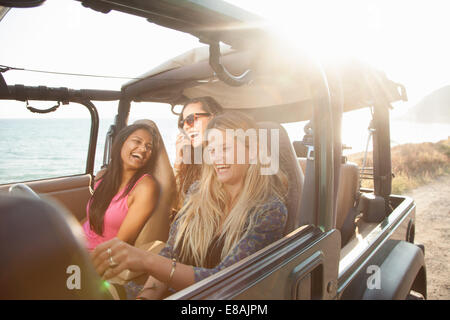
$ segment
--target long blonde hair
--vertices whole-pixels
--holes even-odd
[[[244,235],[246,230],[250,229],[253,222],[250,216],[261,206],[271,200],[274,196],[284,201],[287,189],[287,178],[280,170],[274,175],[264,175],[260,174],[262,166],[258,160],[257,163],[249,166],[244,179],[243,188],[232,209],[228,207],[227,194],[222,184],[217,178],[214,166],[204,163],[202,167],[201,179],[197,189],[193,192],[179,212],[176,218],[180,218],[175,244],[179,260],[185,263],[204,268],[209,246],[217,235],[224,243],[221,255],[221,259],[227,256]],[[217,129],[223,131],[227,129],[253,129],[257,130],[257,124],[246,115],[239,112],[233,112],[229,111],[217,116],[209,122],[207,129]],[[225,212],[229,212],[224,220]],[[218,235],[218,230],[221,226],[221,231]],[[247,221],[251,222],[246,228]],[[245,144],[248,149],[247,140]]]

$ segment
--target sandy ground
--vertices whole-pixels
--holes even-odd
[[[425,245],[425,256],[427,272],[427,281],[428,299],[450,299],[450,176],[444,176],[428,184],[407,193],[406,195],[412,197],[416,203],[416,226],[415,243],[420,243]]]

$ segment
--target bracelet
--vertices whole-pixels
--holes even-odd
[[[176,265],[176,258],[173,258],[172,261],[172,267],[169,277],[167,284],[168,283],[169,285],[172,279],[175,271]]]

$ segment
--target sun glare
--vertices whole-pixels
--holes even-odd
[[[394,102],[390,117],[397,120],[426,96],[436,90],[450,84],[450,63],[448,58],[450,54],[450,42],[446,41],[450,27],[448,16],[450,2],[443,0],[422,1],[418,0],[343,0],[339,1],[327,0],[306,1],[302,0],[295,1],[285,0],[272,1],[256,0],[226,0],[230,3],[254,13],[267,20],[271,30],[302,52],[306,52],[321,61],[327,62],[344,58],[354,58],[384,72],[388,78],[405,86],[407,91],[408,102]],[[343,141],[354,148],[348,152],[355,152],[365,148],[368,133],[367,129],[370,119],[369,110],[361,110],[345,115],[343,127]],[[393,131],[391,137],[395,143],[407,141],[401,137],[401,130]],[[347,126],[360,128],[361,136],[357,137],[348,131]],[[402,128],[414,136],[411,126]],[[394,129],[402,126],[393,126]]]
[[[339,55],[361,55],[381,30],[380,8],[367,1],[348,0],[344,1],[321,0],[317,1],[279,1],[275,2],[261,1],[235,1],[229,0],[228,2],[253,12],[268,20],[269,25],[276,34],[287,39],[295,46],[319,56],[328,58]]]
[[[448,76],[450,69],[448,58],[450,54],[450,43],[444,40],[450,27],[450,21],[447,16],[450,4],[446,1],[438,0],[426,1],[352,0],[332,1],[334,0],[300,1],[281,0],[275,1],[247,0],[248,1],[228,0],[231,4],[241,7],[266,19],[274,32],[287,39],[293,45],[312,54],[319,59],[328,60],[343,57],[354,57],[386,72],[387,76],[405,85],[411,102],[415,102],[431,91],[450,83]],[[429,81],[423,81],[425,76]]]

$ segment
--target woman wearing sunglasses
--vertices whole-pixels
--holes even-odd
[[[195,164],[194,154],[198,151],[201,156],[201,148],[204,137],[204,133],[209,122],[214,116],[223,112],[223,107],[213,98],[208,96],[191,99],[184,105],[178,120],[178,125],[180,132],[176,141],[176,158],[174,168],[178,191],[177,189],[178,198],[176,207],[176,211],[180,208],[184,201],[187,191],[192,184],[200,178],[201,164]]]

